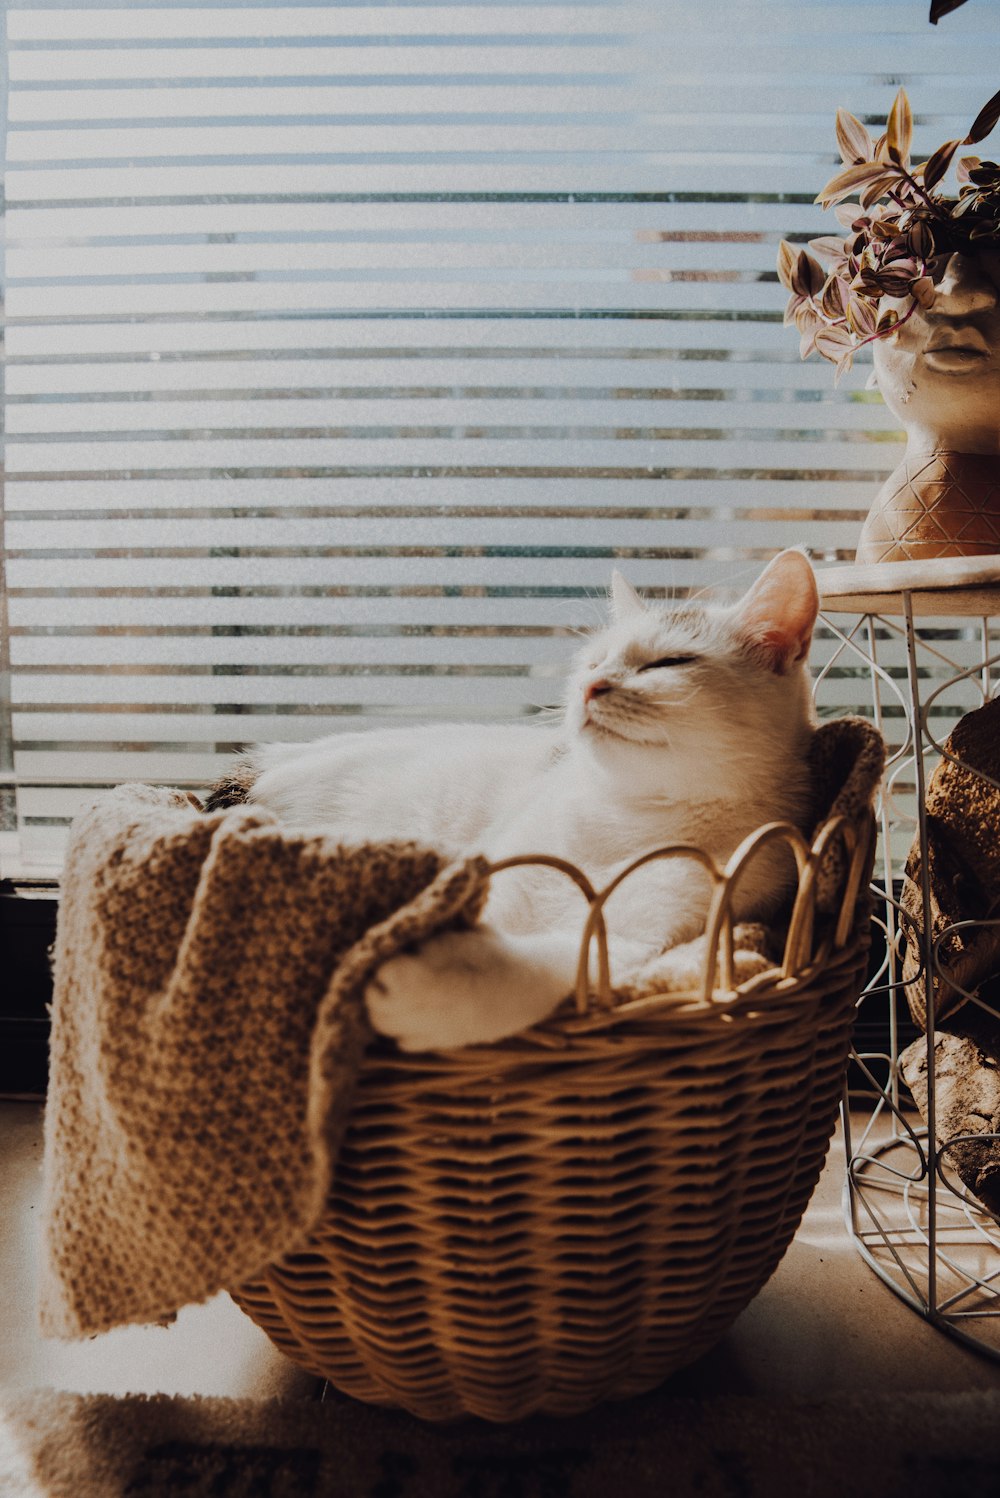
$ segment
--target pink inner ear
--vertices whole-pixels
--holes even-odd
[[[805,658],[809,650],[818,609],[818,594],[812,569],[801,554],[792,552],[782,554],[772,562],[748,594],[739,612],[738,620],[740,628],[749,645],[764,654],[771,669],[781,674]]]
[[[751,642],[762,648],[768,657],[768,663],[775,672],[782,674],[792,666],[805,658],[809,651],[812,637],[812,623],[804,634],[796,631],[788,632],[778,624],[764,629]]]

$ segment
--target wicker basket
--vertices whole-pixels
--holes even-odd
[[[763,828],[718,876],[701,992],[664,994],[615,1005],[603,960],[596,1001],[580,983],[576,1004],[543,1027],[501,1044],[414,1057],[381,1042],[370,1049],[324,1218],[301,1248],[234,1292],[237,1302],[295,1362],[363,1401],[400,1406],[431,1421],[469,1414],[504,1422],[536,1412],[567,1414],[648,1390],[711,1347],[770,1276],[791,1240],[822,1167],[841,1095],[855,1004],[863,983],[868,936],[867,903],[857,898],[870,864],[870,826],[828,822],[810,849],[792,828]],[[783,964],[742,984],[733,984],[729,896],[746,858],[776,836],[793,842],[801,873]],[[836,910],[825,917],[816,910],[817,871],[832,842],[842,854]],[[602,900],[592,892],[586,938],[603,943]]]

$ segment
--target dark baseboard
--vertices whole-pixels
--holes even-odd
[[[49,1009],[52,994],[51,949],[55,934],[59,887],[53,882],[19,882],[7,880],[0,882],[0,946],[3,968],[3,983],[0,992],[0,1095],[24,1097],[43,1097],[46,1091],[49,1031]]]

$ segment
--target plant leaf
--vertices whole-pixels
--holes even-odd
[[[880,175],[871,180],[860,194],[860,203],[863,209],[871,208],[899,179],[898,171],[886,172],[882,171]]]
[[[809,241],[809,248],[816,256],[839,262],[845,258],[843,239],[837,236],[823,236]]]
[[[884,163],[872,162],[854,164],[831,179],[813,201],[825,207],[829,207],[845,198],[860,185],[884,174],[885,168]]]
[[[914,175],[921,180],[925,189],[929,190],[943,178],[949,167],[956,150],[962,142],[958,140],[950,140],[939,146],[922,166],[916,168]]]
[[[834,212],[841,225],[848,230],[852,229],[855,222],[863,216],[859,202],[843,202],[835,205]]]
[[[980,111],[962,145],[976,143],[986,138],[1000,119],[1000,92],[997,92]]]
[[[777,261],[777,272],[780,283],[789,291],[793,291],[793,272],[799,251],[787,241],[781,240],[779,247]]]
[[[820,297],[820,306],[824,316],[833,321],[838,321],[844,317],[849,293],[847,283],[836,276],[831,276],[824,287]]]
[[[836,118],[836,136],[842,159],[846,165],[857,164],[872,160],[874,153],[874,144],[866,127],[852,114],[842,108],[838,108]]]
[[[934,252],[934,244],[933,231],[924,219],[916,219],[911,225],[906,234],[906,244],[913,255],[918,257],[925,263],[930,260]]]
[[[844,327],[821,327],[815,335],[815,346],[817,350],[823,357],[835,360],[839,359],[846,349],[853,349],[854,341],[850,333]]]
[[[807,298],[819,292],[825,283],[827,276],[818,263],[803,249],[797,255],[791,275],[791,288],[794,294]]]
[[[838,386],[844,374],[848,372],[851,368],[853,363],[853,349],[849,349],[836,364],[834,379],[834,384],[835,388]]]
[[[966,0],[931,0],[929,19],[931,23],[936,25],[940,18],[959,8]]]
[[[902,165],[908,160],[912,138],[912,112],[905,89],[901,88],[898,92],[889,113],[886,128],[886,142],[888,150],[893,160]]]
[[[861,338],[867,338],[875,332],[876,322],[875,308],[872,303],[861,297],[852,296],[847,307],[847,319],[849,327]]]

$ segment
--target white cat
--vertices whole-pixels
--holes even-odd
[[[333,736],[309,743],[264,745],[249,755],[250,801],[270,808],[290,829],[332,832],[342,840],[414,839],[448,851],[483,852],[491,861],[530,851],[557,855],[578,865],[598,888],[644,851],[677,843],[695,844],[723,863],[747,834],[772,819],[803,823],[810,802],[806,754],[815,723],[806,664],[819,602],[812,569],[801,552],[779,554],[736,605],[689,603],[673,608],[647,606],[619,573],[613,576],[611,622],[578,652],[560,726],[440,726]],[[495,875],[482,924],[471,930],[444,933],[382,965],[366,994],[371,1022],[409,1050],[447,1048],[502,1038],[545,1018],[572,989],[586,903],[564,875],[534,868]],[[631,970],[703,929],[710,897],[709,881],[694,862],[654,863],[630,878],[609,900],[606,912],[612,943],[612,971]],[[779,904],[794,872],[787,853],[756,861],[739,890],[733,911],[739,919],[766,917]]]

